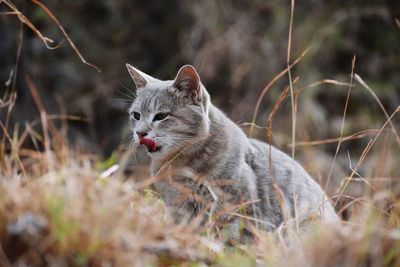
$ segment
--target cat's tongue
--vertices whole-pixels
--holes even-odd
[[[143,145],[147,146],[149,150],[153,152],[154,151],[157,149],[157,146],[155,141],[151,139],[147,138],[141,138],[139,144],[141,145]]]

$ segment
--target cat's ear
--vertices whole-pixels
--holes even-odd
[[[150,83],[152,83],[158,81],[157,79],[135,68],[129,64],[127,62],[126,66],[130,75],[134,82],[137,88],[139,89],[144,87]]]
[[[200,102],[202,98],[200,84],[200,78],[197,72],[193,66],[189,65],[185,65],[179,70],[173,85],[180,91],[186,94],[191,97],[195,100]]]

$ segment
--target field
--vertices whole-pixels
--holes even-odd
[[[325,20],[295,1],[283,6],[274,1],[263,3],[237,4],[227,1],[217,7],[211,2],[184,4],[179,8],[189,10],[191,27],[185,45],[180,46],[185,56],[157,69],[160,75],[173,75],[181,61],[190,60],[197,67],[215,103],[227,112],[247,133],[280,148],[300,162],[326,191],[342,220],[340,225],[322,225],[316,222],[305,232],[299,232],[295,226],[285,223],[274,232],[263,232],[252,228],[253,239],[229,240],[228,226],[217,226],[212,218],[205,224],[175,225],[167,215],[163,202],[152,186],[154,178],[149,175],[147,157],[140,147],[137,152],[131,144],[126,107],[132,100],[133,90],[115,81],[120,79],[113,68],[118,42],[113,43],[113,60],[107,58],[105,41],[90,48],[82,50],[73,40],[92,41],[88,30],[83,34],[70,35],[78,25],[67,18],[75,12],[86,10],[85,6],[72,6],[63,14],[55,3],[0,0],[1,21],[12,27],[7,28],[0,25],[0,32],[17,36],[15,43],[6,41],[0,51],[6,62],[0,73],[5,87],[0,96],[0,266],[328,266],[400,266],[400,137],[399,129],[400,114],[398,66],[400,52],[396,46],[400,32],[400,17],[390,17],[390,5],[372,5],[361,10],[355,4],[339,9],[320,32],[304,41],[313,25]],[[375,30],[373,21],[381,18],[392,27],[377,46],[384,50],[382,58],[370,44],[355,46],[350,37],[347,45],[360,52],[349,55],[331,44],[357,31],[355,26],[342,37],[343,29],[339,25],[344,13],[351,22],[371,18],[367,40]],[[270,22],[270,35],[285,41],[284,48],[272,49],[268,38],[250,38],[246,33],[247,26],[262,27],[266,21]],[[47,36],[53,33],[57,29],[64,40],[64,45],[54,45]],[[234,25],[216,19],[236,13],[240,15]],[[114,7],[107,6],[107,11],[123,10],[126,4],[117,1]],[[268,64],[257,56],[261,50],[271,56]],[[176,24],[167,17],[168,25],[163,31],[172,32]],[[328,35],[337,40],[324,47],[324,40]],[[136,37],[145,41],[152,36],[141,33]],[[295,19],[305,14],[313,14],[302,22]],[[41,51],[42,57],[32,56],[31,49]],[[141,7],[150,13],[158,9],[152,6]],[[331,49],[333,55],[322,57],[325,49]],[[162,56],[155,61],[168,57],[166,52],[157,50]],[[123,70],[122,59],[118,59],[118,72]],[[202,32],[206,41],[192,36]],[[143,47],[135,44],[133,50],[142,51]],[[137,16],[135,22],[144,22],[144,18]],[[122,32],[112,38],[125,38]],[[209,16],[208,21],[201,18],[206,12]],[[100,68],[104,72],[93,78]],[[87,54],[96,60],[87,61]],[[261,73],[268,72],[270,76],[264,77]],[[115,21],[107,25],[113,28]],[[193,51],[201,51],[192,57]]]

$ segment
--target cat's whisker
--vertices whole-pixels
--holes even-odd
[[[130,104],[134,103],[133,102],[133,100],[121,98],[113,98],[110,100],[120,102],[124,102]]]
[[[127,97],[126,101],[127,100],[130,100],[131,104],[133,102],[135,98],[133,98],[133,97],[126,94],[122,92],[121,92],[118,90],[117,92],[123,96]]]
[[[133,89],[130,89],[126,86],[120,82],[119,84],[131,94],[131,96],[124,94],[125,95],[132,99],[133,101],[136,97],[136,94]]]

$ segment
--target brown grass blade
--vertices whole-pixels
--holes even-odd
[[[296,112],[294,96],[292,78],[291,72],[291,68],[289,68],[290,62],[291,47],[292,33],[293,22],[294,12],[295,0],[291,0],[290,18],[288,38],[287,60],[288,73],[290,92],[291,98],[292,120],[292,143],[291,156],[294,160],[295,152],[295,143],[296,123]]]
[[[331,138],[327,139],[310,141],[296,142],[296,146],[311,146],[320,145],[338,142],[341,140],[342,142],[347,141],[359,139],[367,136],[373,133],[375,133],[379,132],[379,129],[368,129],[353,134],[345,137],[341,137]]]
[[[17,16],[19,20],[30,28],[43,42],[48,49],[54,49],[58,48],[61,43],[57,44],[58,45],[53,46],[54,40],[51,39],[43,35],[40,30],[38,30],[34,24],[21,12],[18,9],[11,1],[7,0],[2,0],[0,3],[4,3],[13,11],[11,12],[2,13],[8,15],[13,15]],[[33,3],[39,6],[54,22],[61,31],[64,36],[71,47],[83,63],[95,69],[99,72],[102,72],[97,66],[87,61],[80,52],[63,27],[57,18],[44,4],[39,1],[35,0],[29,0]]]
[[[16,15],[20,21],[26,25],[41,39],[48,49],[52,49],[56,48],[50,45],[53,43],[55,42],[51,39],[43,35],[31,22],[26,16],[21,13],[13,3],[7,0],[4,0],[0,3],[4,2]]]
[[[31,94],[34,101],[40,113],[40,117],[42,125],[43,134],[44,140],[44,144],[47,161],[47,163],[51,169],[54,167],[53,162],[51,154],[51,141],[49,133],[49,124],[47,119],[47,115],[44,104],[43,103],[40,98],[39,94],[37,90],[29,76],[26,76],[26,81]]]
[[[391,115],[386,121],[375,136],[374,139],[370,140],[363,151],[363,152],[360,158],[349,177],[347,179],[346,183],[340,188],[339,192],[339,196],[335,202],[335,206],[337,205],[341,195],[342,195],[358,169],[359,167],[362,163],[380,135],[395,115],[400,112],[400,106],[398,106],[398,107]]]
[[[95,69],[99,72],[101,72],[101,70],[95,65],[85,60],[85,59],[77,48],[76,46],[67,33],[64,28],[59,21],[53,14],[44,4],[39,1],[35,0],[29,0],[39,6],[56,24],[63,34],[72,48],[78,56],[83,63]]]
[[[351,74],[350,79],[350,83],[343,113],[341,127],[340,133],[340,137],[338,143],[333,159],[330,170],[328,176],[324,191],[327,192],[328,187],[332,176],[332,172],[336,161],[337,156],[341,146],[341,144],[343,140],[343,133],[345,120],[347,112],[348,105],[350,97],[353,81],[355,65],[356,60],[356,56],[354,54],[352,61]]]
[[[256,118],[258,114],[261,103],[263,99],[266,94],[278,80],[282,78],[288,71],[291,68],[297,64],[301,61],[301,59],[305,57],[309,50],[309,48],[307,48],[295,61],[282,71],[279,73],[265,86],[257,100],[255,109],[253,113],[250,130],[249,131],[249,135],[251,138],[253,131],[253,127],[256,123]]]
[[[0,121],[0,128],[2,129],[4,136],[4,138],[6,138],[10,144],[11,148],[11,155],[13,156],[20,167],[21,170],[25,178],[26,176],[26,172],[21,160],[17,152],[18,152],[12,137],[11,137],[7,131],[7,129],[4,124]],[[3,149],[5,147],[5,143],[3,141],[2,145]],[[5,157],[5,156],[1,158],[4,159]],[[0,162],[0,163],[4,163],[2,162]]]
[[[388,119],[389,119],[389,116],[385,108],[380,100],[373,90],[366,84],[358,74],[355,74],[355,80],[364,88],[371,94],[380,107],[384,114],[387,120]],[[389,120],[389,122],[391,127],[393,131],[396,136],[396,140],[400,148],[400,137],[398,133],[396,128],[391,120]]]

